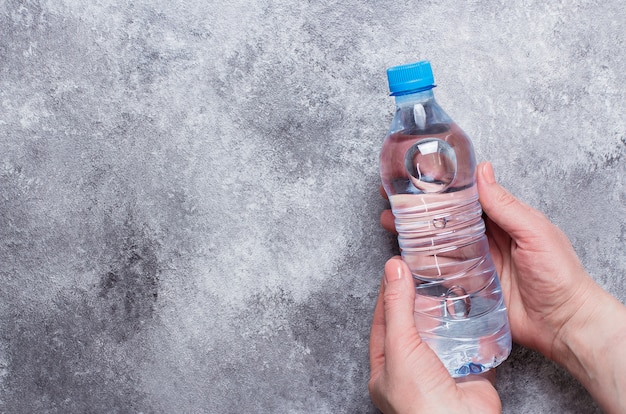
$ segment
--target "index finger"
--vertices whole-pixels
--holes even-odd
[[[382,197],[388,200],[388,196],[383,186],[381,185],[380,184],[379,191]]]

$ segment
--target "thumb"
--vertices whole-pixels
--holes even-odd
[[[496,182],[494,172],[491,163],[486,162],[478,165],[477,172],[477,183],[480,202],[483,210],[489,217],[495,223],[517,241],[523,240],[531,235],[535,229],[540,228],[549,222],[543,214],[517,199],[510,193]]]
[[[447,370],[435,353],[421,338],[416,327],[414,316],[416,292],[414,279],[407,265],[399,258],[392,258],[385,265],[385,284],[383,296],[386,322],[385,351],[385,361],[386,369],[404,378],[407,384],[414,384],[415,388],[409,392],[414,394],[425,393],[439,389],[446,381],[449,386],[454,384]]]
[[[414,319],[415,284],[408,266],[399,258],[393,258],[388,260],[385,266],[385,279],[384,302],[387,338],[398,338],[415,337],[419,340]]]

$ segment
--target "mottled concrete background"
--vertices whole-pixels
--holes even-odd
[[[569,235],[591,275],[622,301],[626,301],[626,87],[626,9],[622,1],[356,1],[154,1],[2,0],[0,8],[0,413],[376,413],[367,395],[369,325],[383,265],[395,248],[392,238],[379,228],[378,215],[385,205],[378,195],[378,152],[394,109],[387,93],[385,67],[421,59],[433,61],[439,102],[473,139],[479,160],[493,160],[497,176],[513,193],[543,211]],[[598,411],[590,396],[570,375],[535,353],[518,347],[499,370],[498,385],[506,413],[588,413]]]

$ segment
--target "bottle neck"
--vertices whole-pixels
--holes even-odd
[[[417,103],[421,103],[429,101],[434,101],[434,95],[432,87],[431,89],[395,96],[395,103],[397,107],[405,106]]]

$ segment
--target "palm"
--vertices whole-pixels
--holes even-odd
[[[375,328],[372,339],[371,371],[370,386],[374,402],[387,413],[411,412],[407,407],[427,407],[427,412],[437,413],[437,407],[444,412],[464,412],[485,414],[501,412],[501,402],[497,392],[493,385],[495,378],[495,371],[491,371],[478,375],[473,375],[455,380],[450,376],[437,357],[429,348],[419,347],[412,348],[403,359],[403,366],[399,369],[392,369],[395,379],[389,377],[389,368],[386,364],[383,344],[384,338],[376,334]],[[393,398],[396,393],[407,396],[414,401],[409,402],[402,398]],[[394,383],[403,385],[394,387],[393,391],[389,390],[387,385]],[[391,401],[401,401],[407,405],[398,406]],[[446,401],[446,405],[442,405],[441,401]]]
[[[370,334],[370,380],[368,385],[372,399],[376,406],[388,414],[419,412],[468,412],[485,413],[500,412],[501,404],[497,393],[492,383],[495,379],[495,372],[491,371],[478,375],[469,376],[455,381],[434,352],[421,338],[416,328],[413,316],[415,297],[414,282],[407,265],[397,257],[388,261],[385,267],[385,283],[381,283],[378,299],[375,307]]]
[[[562,233],[555,228],[540,233],[529,230],[527,235],[519,242],[514,240],[496,224],[488,218],[487,223],[487,233],[490,245],[490,249],[501,283],[506,303],[514,342],[537,350],[551,358],[553,341],[572,306],[566,306],[567,302],[571,301],[577,290],[572,284],[572,274],[576,273],[576,267],[580,267],[573,250],[566,255],[562,253],[564,243],[570,244]],[[558,246],[560,253],[545,246]],[[540,329],[551,326],[556,329]]]
[[[499,413],[501,410],[501,402],[496,390],[490,381],[484,378],[478,377],[470,377],[469,381],[457,383],[457,388],[461,395],[461,401],[467,408],[471,407],[472,411],[470,412],[483,413],[489,413],[494,412]]]

